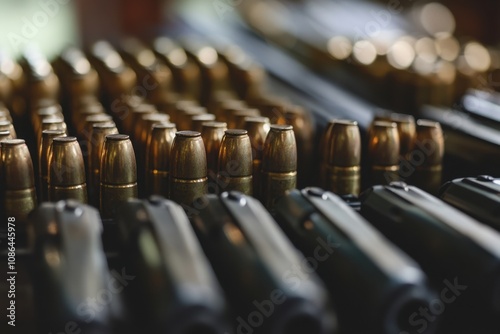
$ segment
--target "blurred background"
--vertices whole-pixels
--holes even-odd
[[[0,37],[1,49],[13,55],[18,55],[27,45],[36,44],[50,57],[56,54],[69,44],[86,45],[98,39],[107,39],[112,41],[128,35],[145,36],[153,35],[173,22],[176,13],[196,11],[205,18],[222,21],[229,15],[242,10],[251,0],[109,0],[105,1],[93,0],[1,0],[0,5],[0,26],[2,33]],[[491,45],[496,45],[500,40],[500,2],[492,0],[444,0],[440,2],[448,7],[455,19],[455,35],[473,39]],[[402,0],[383,0],[378,2],[379,7],[396,8],[403,18],[415,7],[420,6],[430,1]],[[354,16],[366,15],[371,7],[368,1],[326,0],[337,6],[348,3],[360,2],[359,12],[350,12]],[[435,24],[443,24],[440,13],[436,12],[428,18]],[[313,0],[303,1],[296,0],[292,2],[317,2]],[[366,4],[366,11],[362,10]]]

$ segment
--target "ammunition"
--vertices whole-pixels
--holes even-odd
[[[155,124],[165,123],[169,123],[169,116],[165,114],[155,113],[151,114],[143,115],[139,122],[135,126],[135,133],[134,138],[135,136],[138,147],[141,151],[139,155],[142,160],[145,156],[145,151],[147,147],[148,138],[151,132],[152,126]]]
[[[135,127],[143,115],[157,113],[156,107],[150,104],[141,103],[141,104],[131,109],[129,113],[122,119],[122,127],[124,132],[131,135],[131,139],[136,139],[133,136]]]
[[[111,123],[102,123],[93,125],[88,145],[88,182],[89,186],[88,192],[91,204],[99,208],[100,182],[100,164],[104,141],[106,136],[112,134],[118,134],[118,131],[115,125]]]
[[[186,97],[197,99],[200,97],[201,84],[200,73],[200,69],[192,60],[187,57],[186,51],[170,39],[163,37],[155,39],[153,46],[155,53],[159,57],[165,62],[172,72],[173,76],[173,82],[175,90]]]
[[[301,188],[311,184],[312,169],[311,171],[312,164],[310,163],[313,159],[315,132],[315,126],[312,117],[309,112],[308,112],[298,105],[286,105],[284,112],[284,116],[287,124],[293,126],[293,128],[297,144],[297,153],[298,159],[297,172],[298,178],[297,182],[300,189]]]
[[[285,114],[285,110],[287,106],[287,102],[279,98],[272,96],[267,97],[260,97],[249,102],[251,106],[259,109],[263,117],[269,117],[271,124],[286,124]]]
[[[248,107],[244,101],[237,99],[233,92],[227,91],[217,91],[212,97],[212,99],[208,105],[208,111],[216,115],[217,119],[221,119],[223,115],[224,106],[228,105],[235,104],[242,107]]]
[[[270,130],[265,141],[262,160],[262,186],[261,190],[262,202],[268,209],[273,210],[276,201],[284,195],[289,190],[296,188],[297,170],[297,148],[292,125],[271,125]]]
[[[369,132],[368,154],[371,166],[371,181],[373,185],[384,184],[388,184],[399,179],[399,157],[400,147],[399,136],[396,123],[381,121],[375,121],[372,126]]]
[[[99,83],[99,78],[97,72],[93,68],[83,52],[79,49],[75,47],[69,47],[62,52],[58,60],[62,67],[60,72],[64,72],[60,76],[64,86],[63,89],[68,93],[70,98],[74,100],[84,96],[94,96],[98,93]]]
[[[40,146],[41,142],[41,133],[45,130],[61,130],[67,133],[67,126],[63,118],[49,118],[47,119],[43,119],[40,128],[39,138],[38,136],[37,141],[37,145]]]
[[[319,155],[319,177],[318,181],[321,188],[328,188],[328,163],[329,147],[329,143],[331,143],[333,139],[333,130],[335,123],[338,119],[333,119],[328,122],[321,138],[318,151]]]
[[[193,100],[179,100],[175,102],[175,108],[174,112],[170,115],[171,119],[172,122],[176,123],[177,121],[177,115],[181,113],[185,108],[193,106],[199,106],[197,102]]]
[[[82,203],[87,203],[87,192],[85,170],[85,166],[81,149],[76,137],[57,137],[52,139],[52,145],[51,156],[49,162],[49,200],[53,202],[68,199],[75,199]]]
[[[37,205],[33,165],[29,151],[23,139],[9,139],[1,142],[1,157],[0,162],[1,170],[0,175],[2,178],[0,184],[3,194],[2,210],[6,218],[11,216],[16,218],[16,222],[21,222],[25,221],[28,215]]]
[[[146,153],[146,195],[161,195],[165,197],[169,197],[169,176],[171,148],[177,131],[175,125],[171,123],[163,123],[159,124],[153,124],[151,134],[148,139],[148,143]]]
[[[64,119],[61,106],[57,104],[35,109],[32,114],[31,118],[33,129],[38,139],[41,135],[41,126],[42,122],[46,119]]]
[[[236,129],[225,130],[225,134],[220,145],[218,161],[218,172],[217,176],[219,185],[222,192],[235,190],[247,195],[252,195],[253,191],[252,168],[253,161],[252,156],[252,146],[246,130]]]
[[[211,185],[215,185],[214,188],[209,187],[209,191],[215,192],[217,183],[217,179],[216,175],[218,166],[218,158],[220,146],[224,133],[227,129],[227,124],[224,122],[209,122],[203,124],[201,134],[206,152],[207,163],[209,183]]]
[[[175,112],[175,105],[181,98],[179,94],[174,92],[168,91],[163,91],[161,95],[159,95],[159,99],[155,104],[156,107],[159,112],[160,113],[170,115],[170,119]]]
[[[15,139],[10,135],[10,131],[8,130],[1,130],[0,133],[0,142],[7,139]]]
[[[327,170],[328,178],[328,189],[337,194],[342,195],[359,195],[360,189],[361,138],[357,122],[345,120],[336,120],[333,126],[331,142],[327,144],[328,148],[328,166]]]
[[[206,108],[198,106],[185,106],[184,108],[180,109],[178,109],[178,113],[176,115],[176,119],[175,123],[180,131],[186,131],[191,129],[192,117],[199,115],[205,114],[207,113]]]
[[[110,134],[105,137],[101,159],[100,170],[101,175],[100,180],[100,210],[103,218],[112,218],[119,205],[131,198],[137,198],[137,168],[134,150],[128,135],[120,134]]]
[[[413,181],[416,186],[436,195],[441,185],[442,167],[442,163],[444,152],[444,138],[440,123],[428,120],[420,119],[417,123],[416,137],[414,149],[410,157],[410,161],[416,168]]]
[[[200,133],[191,131],[181,131],[176,134],[171,150],[170,158],[170,198],[180,204],[191,206],[196,199],[207,193],[207,161],[205,149]]]
[[[12,138],[17,138],[17,135],[14,126],[10,121],[6,120],[0,120],[0,131],[9,131],[10,133]]]
[[[233,53],[232,57],[226,54],[226,57],[230,63],[231,73],[232,71],[233,82],[235,82],[235,90],[237,91],[238,95],[246,99],[254,98],[262,94],[262,89],[266,74],[265,70],[243,52],[238,52],[238,54]]]
[[[11,122],[13,121],[9,110],[4,104],[0,102],[0,120],[7,120]]]
[[[88,116],[100,115],[107,114],[102,104],[97,101],[96,102],[76,108],[71,115],[71,119],[73,127],[76,130],[77,134],[82,133],[85,127],[85,121]]]
[[[404,114],[394,113],[388,114],[390,115],[377,117],[374,119],[378,120],[396,123],[400,140],[400,152],[401,156],[408,160],[408,154],[413,150],[416,133],[416,126],[414,117],[410,115]]]
[[[185,44],[185,48],[188,56],[196,62],[201,71],[201,86],[202,90],[200,96],[200,100],[203,105],[209,102],[216,91],[227,90],[229,87],[228,66],[220,59],[216,50],[210,46],[202,43],[200,44],[195,41],[188,41]]]
[[[51,158],[52,148],[52,142],[54,138],[67,136],[63,130],[44,130],[42,133],[42,138],[38,156],[39,160],[38,166],[39,174],[39,190],[38,190],[40,202],[49,201],[49,163]]]
[[[260,116],[260,113],[258,109],[252,108],[246,108],[246,109],[233,112],[230,116],[228,122],[228,128],[231,129],[231,128],[236,129],[243,129],[245,124],[245,118],[248,117],[256,117]]]
[[[116,126],[111,116],[107,114],[97,114],[95,115],[91,115],[86,117],[85,120],[85,124],[80,134],[80,138],[84,139],[85,141],[89,140],[92,132],[93,126],[97,124],[108,124]]]
[[[172,79],[172,74],[169,68],[158,59],[156,55],[137,38],[128,38],[120,44],[123,50],[122,54],[124,59],[130,64],[136,73],[138,82],[141,86],[146,99],[154,104],[159,101],[163,92],[169,90]]]
[[[243,111],[249,108],[244,101],[236,100],[227,100],[222,103],[221,102],[220,110],[218,110],[215,114],[217,119],[228,123],[228,127],[232,119],[232,115],[236,112],[241,111]]]
[[[253,180],[253,196],[260,199],[261,197],[261,187],[262,179],[261,175],[262,163],[262,158],[266,137],[270,130],[270,120],[266,117],[247,117],[245,120],[245,125],[244,127],[247,131],[252,146],[253,172],[252,178]]]
[[[209,122],[214,122],[216,119],[215,115],[211,114],[202,114],[198,115],[192,116],[191,121],[191,130],[194,131],[199,132],[201,133],[203,126],[204,123]]]
[[[129,95],[131,90],[137,85],[137,77],[134,71],[129,67],[128,67],[119,54],[109,42],[103,41],[97,41],[92,47],[90,60],[98,72],[101,80],[102,85],[109,101],[121,98],[122,95]]]
[[[28,78],[26,88],[27,96],[31,104],[41,99],[57,99],[59,94],[60,84],[58,77],[55,74],[51,65],[45,57],[37,50],[30,49],[29,51],[24,54],[21,61],[27,78]]]

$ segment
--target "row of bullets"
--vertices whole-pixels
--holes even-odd
[[[4,141],[2,152],[16,149],[21,158],[3,162],[6,166],[1,175],[8,200],[10,189],[31,189],[26,199],[27,205],[5,205],[7,212],[23,217],[36,205],[32,167],[21,168],[19,164],[31,165],[28,147],[36,154],[35,169],[38,173],[38,198],[40,202],[71,198],[100,207],[104,218],[111,216],[118,203],[132,197],[143,197],[156,194],[173,199],[191,208],[202,194],[235,190],[257,197],[269,208],[288,190],[314,183],[311,170],[314,147],[314,126],[309,112],[280,98],[259,92],[263,75],[260,68],[250,61],[241,50],[233,47],[218,52],[211,47],[188,44],[183,49],[170,39],[160,38],[153,43],[153,51],[135,39],[127,40],[121,54],[107,42],[97,42],[88,55],[73,47],[64,51],[52,66],[40,55],[27,55],[22,60],[26,82],[39,88],[31,87],[27,102],[30,130],[25,132],[28,146],[21,140]],[[444,146],[442,132],[438,123],[421,120],[415,122],[413,116],[387,113],[375,118],[368,135],[369,184],[386,184],[399,179],[408,180],[405,173],[414,174],[414,182],[432,191],[439,187]],[[319,185],[340,195],[359,194],[361,187],[361,169],[362,143],[357,123],[353,121],[334,119],[327,126],[319,145]],[[9,108],[3,107],[0,114],[0,135],[2,139],[17,138]],[[21,170],[25,173],[21,178],[26,181],[15,186],[10,184]],[[63,92],[62,97],[56,100],[59,90]],[[235,83],[231,87],[225,81]]]
[[[368,131],[367,146],[367,159],[369,171],[365,174],[372,184],[389,184],[395,181],[405,181],[416,185],[432,193],[437,193],[441,184],[442,164],[444,152],[444,136],[439,123],[423,119],[416,120],[410,115],[385,112],[375,117]],[[320,150],[321,154],[319,166],[320,183],[322,187],[340,195],[359,195],[361,187],[361,176],[362,138],[356,121],[343,119],[333,119],[327,125],[320,142]]]
[[[40,202],[73,199],[99,207],[104,218],[111,217],[118,204],[130,198],[160,194],[188,206],[205,193],[236,190],[259,197],[269,208],[284,192],[297,186],[297,154],[310,155],[314,130],[310,113],[277,97],[258,93],[263,75],[260,68],[247,60],[236,59],[244,55],[238,48],[219,51],[207,46],[201,48],[188,44],[183,49],[169,39],[161,38],[154,42],[154,52],[136,40],[126,40],[120,53],[107,42],[97,42],[87,54],[75,48],[66,49],[52,65],[43,56],[32,51],[21,58],[23,85],[17,95],[5,96],[0,114],[2,206],[6,215],[15,215],[20,221]],[[15,101],[18,96],[24,96],[24,104],[21,108]],[[13,124],[20,128],[23,139],[19,139]],[[299,164],[307,168],[308,159]]]

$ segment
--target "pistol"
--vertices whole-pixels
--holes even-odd
[[[490,226],[500,232],[500,179],[496,179],[490,176],[482,175],[483,176],[455,179],[444,184],[440,191],[440,198],[447,203],[485,224]]]
[[[69,329],[89,333],[110,333],[118,322],[119,315],[115,310],[117,305],[121,305],[120,295],[116,293],[120,282],[109,271],[101,240],[102,224],[97,210],[74,200],[68,200],[55,203],[45,202],[37,209],[31,213],[29,218],[32,226],[33,264],[33,277],[35,297],[35,305],[40,333],[59,332]]]
[[[500,316],[500,234],[491,228],[479,222],[440,200],[414,186],[409,186],[402,182],[396,182],[386,186],[376,186],[366,191],[361,197],[361,214],[366,218],[387,237],[417,261],[435,284],[441,286],[444,282],[456,296],[442,295],[442,302],[452,305],[451,300],[460,299],[459,305],[464,305],[470,308],[470,312],[476,312],[496,317]]]
[[[296,247],[307,256],[312,267],[316,267],[318,275],[323,279],[338,309],[340,329],[345,333],[363,333],[398,334],[404,332],[413,333],[411,323],[412,313],[429,304],[436,296],[428,285],[426,276],[417,264],[376,230],[340,197],[317,187],[291,191],[277,203],[275,215],[276,220]],[[426,329],[425,333],[432,333],[436,330],[437,321]]]
[[[271,216],[258,200],[236,191],[222,193],[220,197],[213,195],[206,195],[198,200],[198,213],[192,216],[192,223],[204,249],[223,287],[234,310],[233,323],[237,333],[254,333],[279,334],[302,333],[317,334],[336,333],[337,323],[335,313],[331,307],[324,287],[317,277],[302,260],[297,251],[279,228]]]
[[[134,312],[141,321],[138,325],[141,331],[145,330],[149,333],[167,333],[178,334],[201,333],[227,333],[224,319],[226,307],[223,294],[207,259],[204,255],[186,215],[180,205],[155,195],[148,200],[131,199],[124,203],[115,218],[118,225],[118,237],[124,265],[136,276],[137,283],[126,292],[127,299],[132,306]]]

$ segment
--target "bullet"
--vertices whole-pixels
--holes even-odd
[[[103,147],[106,136],[112,134],[118,134],[118,131],[116,127],[113,123],[101,123],[99,124],[94,124],[92,128],[91,135],[88,144],[88,178],[88,191],[90,203],[96,207],[99,207],[100,202],[99,198],[100,194],[100,164]]]
[[[201,115],[196,115],[191,117],[191,130],[194,131],[199,132],[201,133],[203,126],[204,123],[208,122],[212,122],[216,121],[216,119],[215,115],[211,114],[199,114]]]
[[[13,121],[9,110],[1,101],[0,104],[0,120],[7,120],[11,122]]]
[[[155,106],[150,104],[142,103],[141,104],[131,109],[129,113],[122,119],[122,127],[124,132],[131,135],[131,139],[135,139],[133,137],[135,126],[144,115],[149,114],[157,113],[158,112]]]
[[[262,161],[262,185],[261,192],[263,204],[270,210],[273,210],[276,202],[280,198],[289,190],[296,188],[297,174],[297,149],[293,127],[289,125],[271,125],[270,130],[265,140]]]
[[[184,49],[183,49],[173,41],[171,39],[164,37],[158,37],[153,44],[153,48],[157,56],[165,62],[172,72],[173,76],[173,82],[175,90],[183,95],[183,96],[195,99],[199,99],[201,88],[200,69],[187,55]]]
[[[98,114],[94,115],[91,115],[86,117],[84,123],[85,121],[85,124],[79,136],[86,141],[90,140],[91,133],[94,125],[99,124],[108,124],[116,126],[111,116],[107,114]]]
[[[171,150],[170,171],[170,198],[178,203],[189,207],[193,206],[196,199],[207,193],[207,161],[205,149],[200,133],[192,131],[179,131],[176,134]]]
[[[75,47],[67,47],[59,56],[54,65],[61,81],[63,90],[72,101],[83,96],[96,95],[99,87],[99,78],[97,72],[92,67],[82,50]]]
[[[216,113],[217,119],[218,119],[222,121],[227,122],[228,126],[234,126],[233,123],[233,117],[234,113],[244,111],[248,109],[249,107],[243,101],[235,100],[228,100],[221,105],[221,109],[217,115]],[[255,116],[257,115],[253,115],[251,116]]]
[[[444,139],[442,130],[439,123],[430,120],[420,119],[417,123],[416,137],[414,149],[410,160],[416,167],[413,181],[415,185],[428,192],[436,195],[441,185],[442,169],[442,163],[444,152]]]
[[[67,126],[63,118],[50,118],[42,120],[42,122],[40,128],[40,134],[38,138],[37,139],[37,146],[38,148],[41,144],[41,133],[45,130],[61,130],[67,133]]]
[[[75,199],[82,203],[87,203],[87,191],[85,171],[85,166],[81,149],[76,137],[55,137],[52,142],[51,156],[49,162],[49,200],[53,202],[68,199]]]
[[[187,100],[180,100],[176,101],[175,106],[175,110],[170,116],[170,120],[175,123],[177,122],[177,115],[181,113],[182,113],[185,108],[193,106],[193,107],[198,106],[199,106],[197,102],[193,100],[185,99]]]
[[[148,138],[151,132],[152,126],[155,124],[165,123],[169,123],[169,116],[165,114],[155,113],[151,114],[143,115],[139,121],[135,128],[136,129],[134,137],[136,138],[137,146],[141,151],[139,155],[142,160],[145,156],[145,152],[147,145]]]
[[[287,124],[293,126],[295,136],[297,144],[297,153],[298,161],[297,172],[298,178],[297,180],[299,188],[306,187],[312,183],[312,164],[310,163],[313,159],[314,148],[315,130],[314,122],[310,113],[300,106],[290,104],[286,104],[284,111],[284,117]]]
[[[124,202],[131,198],[137,198],[138,191],[137,186],[137,168],[134,150],[132,144],[128,135],[120,134],[112,134],[105,137],[101,159],[100,171],[101,175],[100,182],[100,204],[101,216],[106,219],[112,218],[116,209]]]
[[[8,130],[1,130],[0,133],[0,142],[7,139],[15,139],[10,135],[10,131]]]
[[[41,144],[39,147],[38,161],[39,161],[38,167],[39,173],[39,190],[38,190],[40,202],[49,201],[49,162],[51,158],[52,150],[52,142],[54,138],[67,136],[63,130],[44,130],[42,133],[42,137]]]
[[[138,84],[136,73],[125,63],[120,55],[110,43],[105,41],[99,41],[92,45],[89,59],[94,67],[98,71],[103,88],[109,101],[120,99],[124,95],[129,95],[133,88],[137,86]]]
[[[265,141],[270,129],[270,120],[266,117],[246,117],[244,127],[247,131],[249,136],[252,148],[253,170],[252,178],[253,180],[253,196],[260,199],[261,197],[262,169],[262,159]]]
[[[15,217],[17,222],[22,224],[26,219],[28,215],[37,205],[33,165],[29,151],[23,139],[9,139],[1,142],[1,174],[1,188],[3,191],[3,197],[2,210],[5,217]]]
[[[10,121],[6,120],[0,120],[0,131],[9,131],[13,139],[17,138],[17,135],[14,126]]]
[[[28,99],[32,103],[38,100],[47,98],[50,99],[57,99],[59,94],[60,87],[60,83],[58,78],[55,74],[51,65],[45,57],[39,50],[30,49],[25,52],[22,58],[21,62],[25,72],[27,80],[26,87],[26,91]]]
[[[331,119],[328,123],[320,139],[319,147],[318,151],[319,155],[319,172],[318,179],[320,187],[325,189],[328,188],[328,167],[329,143],[331,143],[333,139],[333,131],[334,125],[337,119]]]
[[[209,122],[203,124],[201,134],[206,152],[207,163],[209,183],[211,185],[208,190],[215,192],[217,186],[218,156],[221,142],[225,132],[227,129],[227,124],[224,122]]]
[[[212,47],[203,43],[199,43],[195,41],[188,41],[183,45],[188,55],[188,56],[196,62],[201,72],[201,87],[202,89],[200,99],[201,103],[204,104],[208,103],[211,99],[213,94],[218,91],[224,90],[228,90],[230,84],[229,81],[229,73],[227,65],[220,59],[216,50]]]
[[[78,134],[82,133],[85,127],[85,121],[88,116],[105,115],[106,111],[102,104],[97,101],[93,103],[79,107],[72,113],[71,118],[72,124],[77,133]]]
[[[377,116],[374,120],[386,121],[396,123],[400,140],[400,155],[406,159],[407,159],[414,146],[414,144],[416,133],[416,126],[414,117],[410,115],[404,114],[395,113],[391,113],[384,116]]]
[[[272,96],[267,97],[259,97],[258,99],[250,101],[249,104],[254,107],[260,110],[262,116],[270,118],[271,124],[286,124],[285,114],[285,110],[287,106],[287,102],[279,98]]]
[[[42,122],[46,119],[64,119],[61,106],[56,104],[44,107],[35,109],[32,114],[32,119],[31,117],[33,129],[38,138],[41,136],[41,126]]]
[[[218,163],[218,174],[217,174],[219,189],[220,192],[230,191],[235,190],[247,195],[252,195],[253,191],[253,181],[252,177],[253,171],[252,146],[246,130],[238,129],[230,129],[225,131],[225,134],[222,140],[219,152]]]
[[[169,90],[172,82],[172,73],[169,67],[159,60],[153,51],[136,38],[126,38],[121,44],[123,57],[132,67],[136,73],[138,81],[143,88],[143,93],[146,99],[155,105],[159,101],[163,92]]]
[[[169,175],[171,148],[177,131],[175,125],[171,123],[162,123],[160,124],[154,124],[149,138],[146,153],[146,192],[147,196],[154,195],[161,195],[168,198],[170,189],[169,182]]]
[[[389,184],[390,182],[399,180],[399,159],[400,145],[399,136],[396,123],[381,121],[376,121],[373,124],[369,132],[368,154],[371,166],[371,183],[374,185],[384,184]]]
[[[244,127],[245,123],[245,118],[248,117],[256,117],[260,116],[260,113],[258,109],[252,108],[247,108],[243,110],[234,111],[229,117],[228,126],[229,129],[233,128],[234,129],[241,129]]]
[[[333,126],[332,137],[331,141],[327,143],[328,153],[328,167],[327,171],[328,177],[328,190],[340,195],[354,195],[358,197],[360,190],[361,137],[357,122],[346,120],[336,120]]]
[[[186,131],[191,129],[192,117],[198,115],[205,114],[207,113],[206,108],[199,106],[186,106],[183,108],[178,110],[178,112],[175,119],[176,119],[175,124],[176,124],[179,131]]]
[[[244,101],[240,100],[236,95],[234,91],[221,90],[221,91],[214,92],[211,99],[208,104],[208,108],[210,112],[215,114],[217,115],[221,112],[222,104],[227,102],[228,101],[238,101],[244,103]]]

